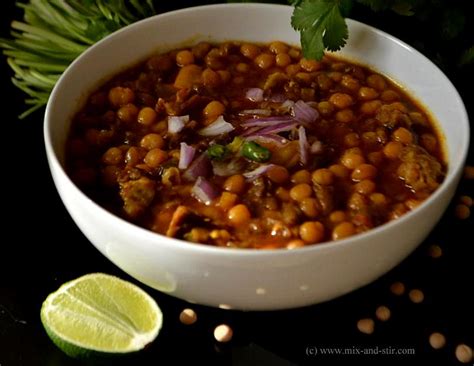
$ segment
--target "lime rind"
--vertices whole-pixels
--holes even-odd
[[[92,355],[108,354],[107,355],[132,353],[142,349],[156,338],[162,326],[163,319],[161,310],[153,299],[145,292],[133,284],[113,276],[100,273],[92,273],[63,284],[57,291],[49,295],[42,305],[41,314],[41,320],[48,335],[55,344],[69,356],[83,358]]]

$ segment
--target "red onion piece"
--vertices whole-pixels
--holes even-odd
[[[242,127],[253,127],[258,126],[262,127],[273,126],[283,123],[288,122],[295,122],[294,118],[290,116],[271,116],[273,117],[259,118],[253,118],[246,121],[241,124]]]
[[[219,193],[215,187],[211,183],[201,176],[197,178],[197,179],[191,191],[192,195],[201,202],[205,203],[207,205],[211,203],[215,199],[219,196]]]
[[[314,142],[313,143],[310,148],[310,152],[314,154],[316,154],[321,153],[323,149],[322,142],[318,140]]]
[[[299,140],[300,161],[305,166],[308,162],[308,149],[309,147],[306,135],[306,131],[304,127],[300,126],[298,130]]]
[[[168,119],[168,132],[172,134],[175,134],[180,132],[185,126],[189,121],[189,115],[184,115],[186,116],[169,116]]]
[[[319,116],[319,112],[308,105],[308,104],[301,100],[299,100],[294,104],[293,108],[294,118],[303,124],[308,125],[314,123]]]
[[[198,134],[202,136],[216,136],[230,132],[234,130],[234,128],[232,124],[228,122],[225,121],[222,115],[220,115],[213,123],[206,127],[198,131]]]
[[[183,177],[185,179],[188,181],[195,181],[199,177],[207,177],[211,174],[212,168],[210,160],[208,157],[206,152],[204,152],[190,164],[189,168],[184,172]]]
[[[274,134],[285,131],[288,131],[298,126],[298,124],[295,120],[291,122],[282,123],[280,124],[275,126],[271,126],[264,128],[259,131],[259,134]]]
[[[277,165],[273,164],[262,164],[264,165],[260,165],[259,167],[252,171],[244,173],[243,176],[248,179],[247,180],[251,181],[259,177],[264,174],[270,169],[275,166]]]
[[[179,169],[187,169],[191,163],[193,161],[196,150],[191,146],[187,145],[185,142],[181,142],[180,145],[180,157],[178,165]]]
[[[251,88],[246,91],[246,98],[254,102],[260,102],[264,100],[263,95],[264,91],[262,89],[258,88]]]

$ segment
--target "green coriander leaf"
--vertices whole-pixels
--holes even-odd
[[[321,59],[324,53],[325,48],[334,51],[338,50],[345,45],[348,35],[348,29],[340,9],[342,2],[339,0],[303,0],[300,6],[296,7],[293,13],[291,23],[293,27],[301,32],[301,42],[305,58]],[[345,8],[347,9],[346,1],[344,0]]]
[[[347,25],[338,8],[334,6],[327,16],[327,24],[323,39],[326,48],[331,51],[336,51],[345,45],[346,41],[348,37],[348,29]]]
[[[311,59],[315,59],[320,60],[324,55],[324,46],[322,32],[321,30],[304,29],[300,31],[301,33],[300,40],[301,38],[301,43],[303,51],[305,58]]]

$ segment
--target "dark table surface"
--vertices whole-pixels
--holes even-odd
[[[454,349],[459,342],[474,346],[474,323],[473,272],[474,244],[471,218],[463,221],[456,219],[451,205],[433,232],[418,249],[396,268],[375,282],[350,294],[326,303],[298,309],[272,312],[237,312],[192,305],[198,315],[198,322],[192,326],[184,326],[178,321],[179,312],[190,304],[142,285],[158,302],[164,313],[164,326],[157,340],[146,350],[126,359],[115,360],[110,364],[165,365],[201,361],[205,364],[236,365],[349,364],[359,361],[372,364],[401,364],[405,362],[442,365],[456,364]],[[9,80],[11,73],[3,59],[0,63],[1,138],[2,236],[0,247],[0,366],[33,365],[84,365],[89,363],[68,358],[51,343],[41,325],[39,315],[42,300],[64,282],[90,272],[106,272],[137,283],[99,253],[77,228],[62,204],[53,184],[46,161],[42,133],[42,110],[21,122],[16,117],[22,110],[22,94],[12,86]],[[358,18],[382,28],[419,47],[424,42],[413,35],[416,24],[409,33],[392,15],[372,16],[361,13]],[[460,91],[473,120],[474,100],[472,70],[465,69],[461,75],[458,70],[447,68],[448,74]],[[360,318],[373,317],[378,305],[387,305],[392,311],[392,318],[384,323],[377,321],[374,335],[364,335],[357,330],[356,323]],[[409,288],[420,288],[426,295],[422,304],[413,304],[406,294],[397,298],[388,289],[394,281],[402,281]],[[212,335],[214,326],[227,322],[234,330],[234,337],[230,344],[216,345]],[[2,4],[1,36],[8,34],[8,23],[20,14],[10,1]],[[427,338],[434,330],[446,334],[447,346],[438,352],[430,348]],[[322,348],[353,349],[352,355],[322,355]],[[443,250],[443,256],[436,260],[427,255],[428,247],[437,243]],[[463,181],[456,195],[465,194],[474,195],[473,182]],[[378,354],[364,355],[355,353],[365,349]],[[474,164],[474,153],[471,147],[469,162]]]

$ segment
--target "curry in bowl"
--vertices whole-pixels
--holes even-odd
[[[194,46],[156,55],[115,77],[93,93],[82,110],[75,116],[67,144],[67,169],[73,181],[96,202],[125,219],[163,235],[216,246],[259,249],[294,248],[343,238],[363,232],[397,218],[419,205],[441,184],[446,172],[442,141],[430,116],[403,90],[387,78],[368,68],[328,55],[320,62],[302,58],[301,49],[279,42],[264,44],[229,42],[214,44],[202,42]]]

